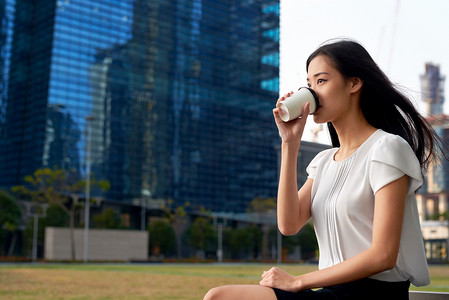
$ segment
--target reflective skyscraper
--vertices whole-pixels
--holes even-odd
[[[107,200],[131,202],[146,197],[153,199],[173,200],[174,205],[190,202],[194,208],[204,207],[216,211],[243,211],[254,197],[272,197],[276,194],[277,176],[277,162],[275,146],[278,142],[278,135],[271,112],[278,96],[279,74],[279,0],[132,0],[110,1],[101,0],[2,1],[11,16],[10,41],[2,35],[2,49],[9,53],[8,82],[2,100],[5,121],[2,130],[1,170],[0,181],[3,187],[19,184],[26,175],[41,167],[57,167],[77,170],[80,177],[85,177],[88,116],[92,126],[91,145],[91,161],[93,177],[110,180],[111,189],[103,195]]]

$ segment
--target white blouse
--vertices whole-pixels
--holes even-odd
[[[425,254],[416,201],[414,193],[423,183],[419,161],[408,143],[399,136],[387,133],[379,129],[374,133],[348,158],[338,163],[333,159],[338,147],[322,151],[316,155],[307,168],[309,178],[313,178],[312,195],[312,217],[320,251],[319,268],[323,269],[339,263],[356,255],[370,247],[372,235],[374,208],[374,195],[379,189],[401,177],[405,174],[409,176],[409,186],[406,198],[405,210],[398,257],[395,268],[374,275],[369,278],[386,281],[410,281],[415,287],[430,284],[430,278]]]

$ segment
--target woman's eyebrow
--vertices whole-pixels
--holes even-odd
[[[325,75],[323,74],[328,75],[330,74],[327,72],[319,72],[314,75],[313,76],[313,77],[317,77],[321,75]],[[307,76],[307,81],[309,81],[310,80]]]

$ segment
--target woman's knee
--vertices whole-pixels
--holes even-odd
[[[225,291],[226,287],[215,287],[208,291],[206,295],[204,296],[203,300],[214,300],[225,299]]]
[[[226,286],[216,287],[212,289],[205,295],[204,300],[232,300],[236,299],[243,300],[247,299],[272,300],[276,300],[276,297],[272,289],[265,287],[257,285],[228,285]]]

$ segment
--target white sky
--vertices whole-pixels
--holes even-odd
[[[447,78],[449,74],[449,1],[444,0],[315,0],[281,0],[280,43],[280,95],[306,84],[305,62],[307,58],[322,42],[335,37],[347,37],[352,38],[363,44],[373,58],[392,81],[405,88],[420,111],[425,112],[421,104],[420,87],[420,75],[425,72],[425,62],[431,62],[440,66],[440,73]],[[305,140],[312,140],[311,130],[317,126],[310,117],[304,137]],[[449,100],[447,96],[447,79],[445,85],[445,98],[444,113],[449,114]],[[324,131],[319,134],[319,142],[329,143],[328,132]]]

